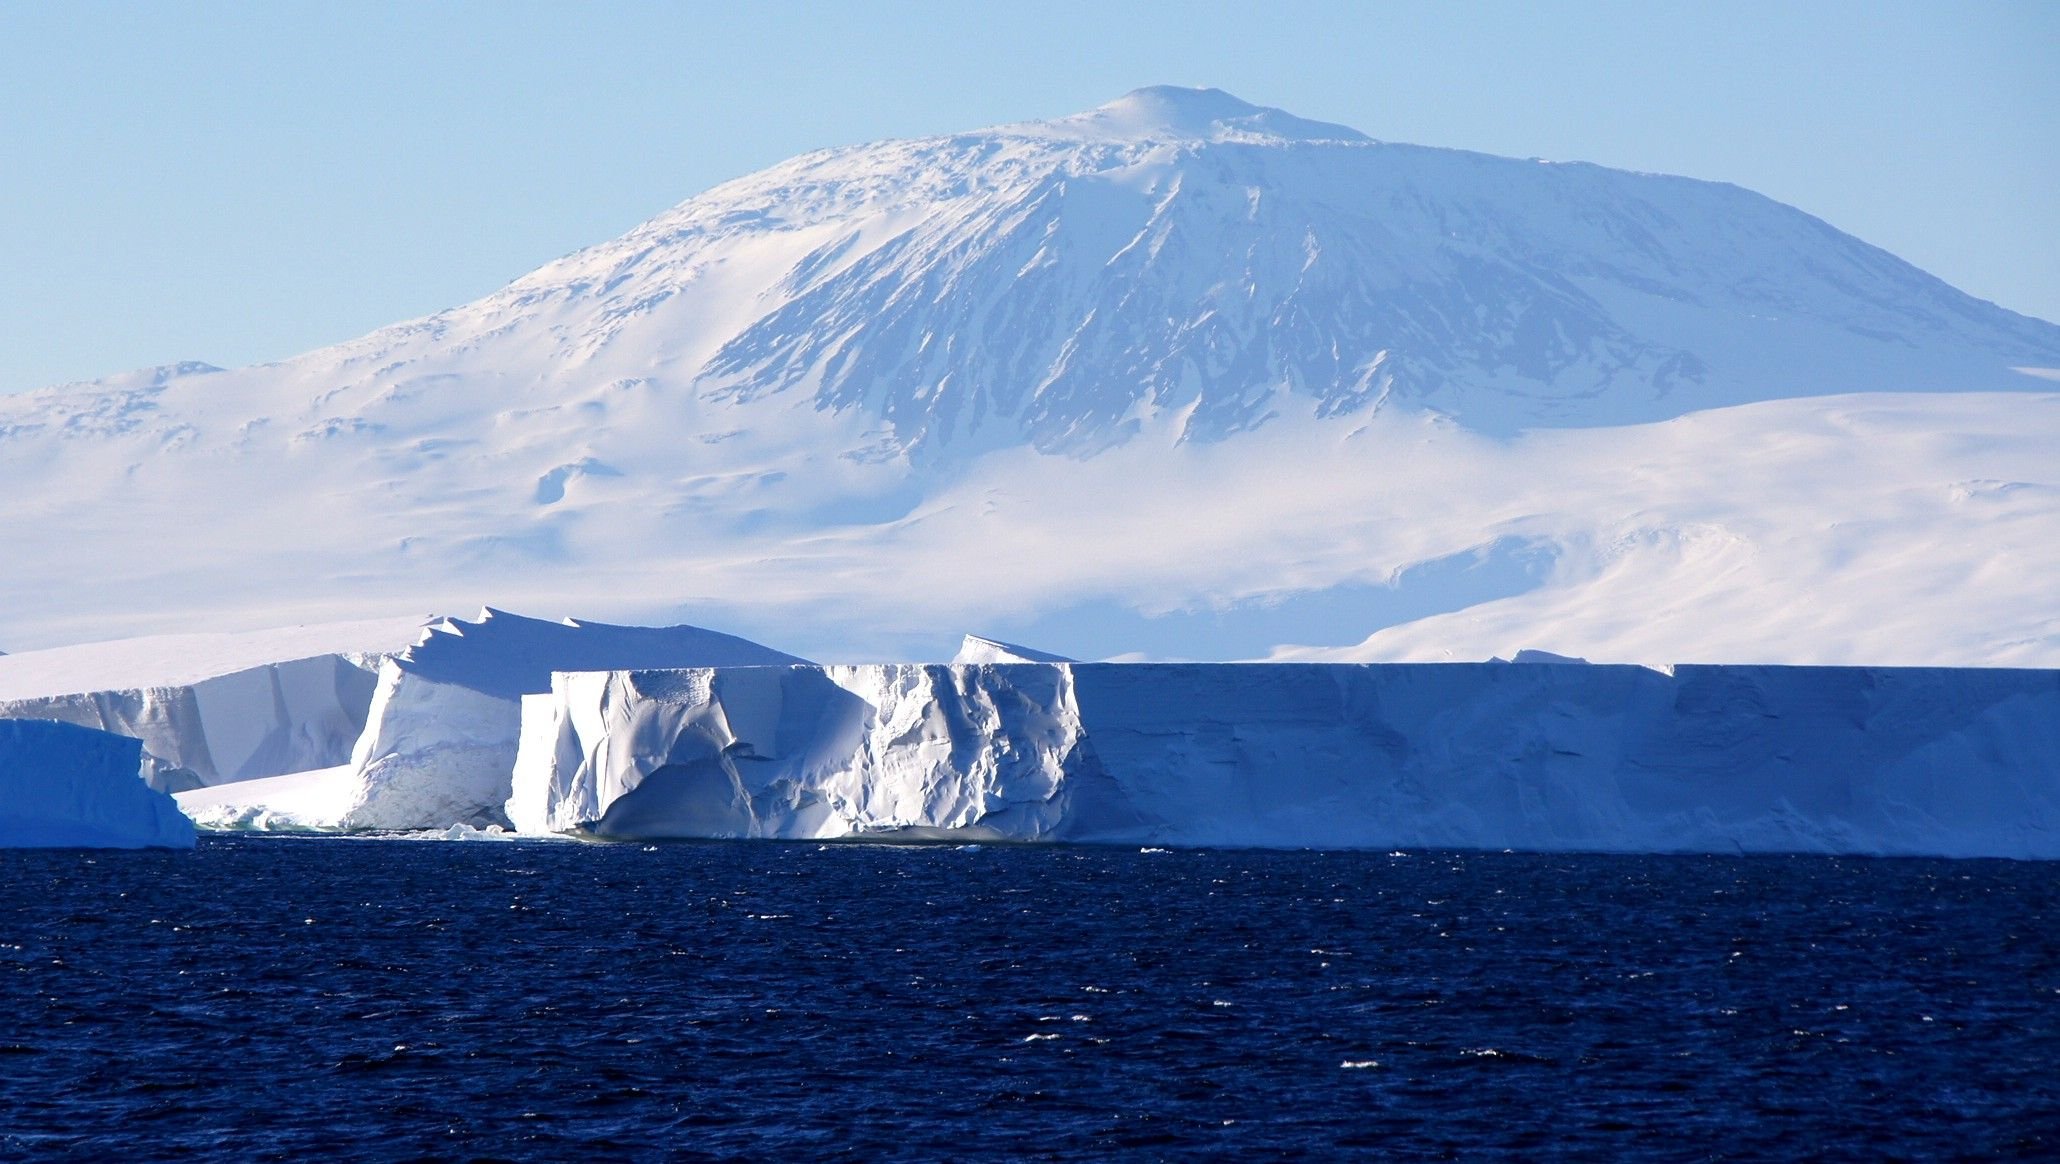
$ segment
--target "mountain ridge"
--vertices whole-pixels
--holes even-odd
[[[478,300],[275,364],[348,384],[371,359],[390,375],[534,331],[508,365],[542,354],[569,370],[596,367],[611,346],[715,403],[803,391],[822,409],[861,409],[885,422],[897,451],[975,450],[1024,439],[1047,451],[1089,452],[1132,436],[1140,413],[1193,406],[1192,436],[1212,440],[1263,422],[1275,391],[1311,395],[1329,415],[1394,403],[1444,411],[1481,430],[1650,420],[1754,398],[1913,386],[2026,387],[2011,366],[2060,364],[2060,327],[1983,303],[1805,214],[1729,184],[1383,142],[1209,91],[1151,87],[1074,116],[813,152],[699,194],[619,237],[553,261]],[[1294,137],[1232,129],[1248,125],[1317,128]]]

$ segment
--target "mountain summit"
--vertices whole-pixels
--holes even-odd
[[[326,590],[320,613],[338,616],[494,602],[612,617],[704,621],[708,602],[804,609],[829,622],[883,594],[1006,633],[1089,657],[1099,648],[1015,615],[1082,604],[1133,616],[1378,585],[1464,560],[1551,563],[1556,587],[1603,575],[1614,553],[1674,554],[1765,543],[1685,506],[1614,533],[1564,514],[1645,514],[1656,492],[1646,469],[1600,479],[1592,497],[1549,499],[1481,464],[1451,480],[1476,435],[1525,439],[1543,465],[1570,456],[1551,434],[1846,393],[1902,393],[2016,441],[2038,425],[1934,401],[1938,393],[2051,390],[2037,371],[2060,367],[2060,328],[1980,301],[1795,209],[1727,184],[1380,141],[1214,90],[1148,87],[1070,117],[813,152],[704,192],[617,238],[552,262],[483,299],[276,364],[228,370],[182,365],[0,399],[0,484],[10,499],[0,632],[94,634],[115,592],[132,629],[153,629],[146,612],[253,602],[301,612],[299,586]],[[1972,446],[1923,497],[1997,513],[2039,508],[2030,470],[1990,464]],[[1612,639],[1488,643],[1478,657],[1531,645],[1604,659],[1629,630]],[[1782,451],[1815,457],[1889,414],[1875,410],[1814,444],[1775,441]],[[1462,493],[1501,481],[1485,510],[1410,492],[1439,479]],[[837,643],[747,621],[739,627],[837,658]],[[1538,584],[1541,569],[1514,567],[1487,595]],[[1456,443],[1434,464],[1415,451],[1428,431]],[[1764,460],[1711,479],[1719,492],[1769,468]],[[1375,510],[1413,494],[1418,509],[1385,525]],[[1755,412],[1809,429],[1820,411]],[[1829,638],[1793,636],[1802,662]],[[1700,422],[1675,432],[1759,432]],[[1698,446],[1670,455],[1732,463]],[[1223,639],[1183,653],[1224,658]],[[1569,435],[1601,461],[1620,453]],[[2052,636],[2017,627],[2029,651]]]
[[[485,299],[284,364],[338,426],[382,425],[398,384],[500,406],[512,390],[531,404],[570,400],[624,377],[646,378],[718,406],[783,395],[877,419],[886,451],[931,461],[1016,443],[1080,455],[1122,443],[1158,414],[1180,413],[1188,438],[1213,441],[1295,408],[1344,417],[1392,406],[1437,411],[1483,431],[1644,421],[1745,401],[1848,391],[2033,387],[2015,368],[2060,366],[2060,328],[1985,304],[1800,212],[1729,185],[1382,142],[1207,89],[1142,88],[1085,113],[944,137],[819,151],[710,190],[617,239],[556,261]]]

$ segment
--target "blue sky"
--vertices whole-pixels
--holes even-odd
[[[1391,139],[1734,181],[1802,208],[2005,307],[2060,321],[2060,3],[2005,3],[1208,3],[546,4],[520,3],[113,3],[0,0],[0,392],[187,358],[229,365],[276,359],[476,297],[558,255],[611,236],[708,186],[810,148],[1072,113],[1148,83],[1200,84]]]

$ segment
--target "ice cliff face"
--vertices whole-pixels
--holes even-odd
[[[1095,772],[1076,772],[1081,731],[1069,670],[1059,666],[987,667],[888,665],[594,673],[555,676],[551,699],[531,701],[508,812],[522,832],[557,832],[586,827],[602,836],[750,838],[840,836],[857,832],[942,830],[1030,839],[1081,838],[1096,810],[1080,801],[1101,785]]]
[[[554,669],[698,665],[747,666],[800,662],[796,657],[729,635],[692,626],[644,628],[571,621],[552,623],[488,609],[475,621],[446,620],[429,627],[418,642],[382,665],[364,729],[350,752],[347,771],[336,775],[352,787],[342,817],[328,824],[350,830],[415,829],[460,825],[502,824],[522,724],[521,701],[526,695],[548,691]]]
[[[142,745],[135,739],[54,721],[29,719],[0,719],[0,847],[189,848],[196,844],[196,830],[167,795],[137,780]]]
[[[182,685],[52,695],[0,701],[0,719],[50,719],[103,730],[142,741],[146,780],[154,789],[171,792],[331,766],[346,759],[364,727],[374,688],[374,674],[352,659],[337,655],[260,665]]]
[[[229,633],[191,633],[89,643],[20,653],[0,660],[0,719],[50,719],[111,732],[141,741],[145,777],[152,787],[171,792],[264,778],[344,763],[365,724],[380,660],[414,640],[425,619],[408,617]]]
[[[1018,665],[795,667],[557,675],[550,699],[531,699],[508,813],[521,830],[626,837],[830,837],[883,835],[1303,847],[1442,847],[1630,851],[1792,851],[2060,858],[2060,672],[1869,668],[1681,667],[1672,675],[1636,667],[1541,663],[1533,665]]]

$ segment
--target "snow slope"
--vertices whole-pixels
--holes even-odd
[[[293,832],[330,832],[350,809],[359,787],[351,778],[351,765],[346,764],[215,786],[186,790],[172,794],[180,810],[201,829],[224,831]]]
[[[165,793],[151,789],[138,779],[141,745],[134,739],[51,720],[0,720],[0,847],[189,848],[196,844],[196,830]]]
[[[1962,669],[1683,667],[1671,674],[1630,666],[1540,663],[1441,665],[909,665],[706,669],[556,675],[544,725],[527,726],[508,814],[525,833],[583,830],[604,837],[836,837],[877,835],[1293,847],[1443,847],[1551,850],[1868,853],[2060,858],[2060,672]]]
[[[838,657],[941,657],[935,626],[975,624],[1076,655],[1264,656],[1283,644],[1342,649],[1394,625],[1450,616],[1359,647],[1369,657],[1499,653],[1526,644],[1602,659],[2054,663],[2053,603],[2014,581],[2048,568],[2057,507],[2052,381],[2014,370],[2060,368],[2060,329],[1981,303],[1802,213],[1724,184],[1385,143],[1212,92],[1160,88],[1070,118],[816,152],[706,192],[616,239],[556,261],[481,300],[274,365],[228,370],[182,365],[1,399],[0,638],[18,648],[123,634],[503,602],[643,621],[708,620]],[[1833,605],[1771,629],[1752,619],[1675,617],[1706,601],[1737,611]],[[1627,594],[1658,618],[1620,617]]]

